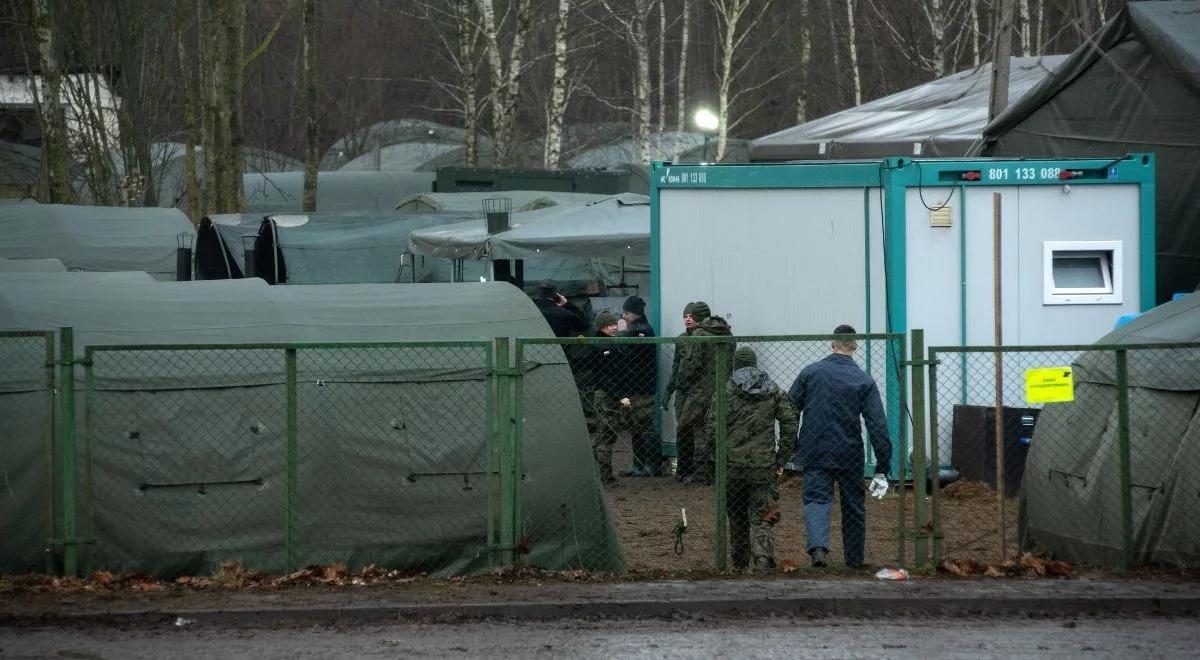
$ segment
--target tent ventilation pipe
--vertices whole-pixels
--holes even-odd
[[[486,223],[487,233],[490,235],[505,231],[510,228],[511,206],[511,199],[506,197],[486,198],[482,203],[484,212],[486,216]]]
[[[256,260],[256,251],[254,247],[257,236],[255,235],[242,236],[244,259],[244,278],[251,278],[258,276]]]
[[[179,233],[177,237],[176,266],[176,281],[189,281],[193,279],[193,247],[194,235],[187,233]]]

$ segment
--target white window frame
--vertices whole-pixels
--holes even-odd
[[[1043,304],[1048,305],[1093,304],[1123,304],[1123,241],[1043,241]],[[1098,288],[1079,288],[1057,287],[1054,278],[1054,259],[1056,255],[1061,257],[1065,253],[1077,253],[1077,258],[1092,258],[1103,259],[1105,255],[1110,255],[1109,267],[1102,270],[1106,286]]]

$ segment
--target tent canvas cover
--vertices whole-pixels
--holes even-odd
[[[195,232],[185,215],[176,209],[81,206],[23,202],[0,204],[0,257],[11,259],[34,259],[57,258],[68,270],[91,271],[145,271],[158,279],[171,280],[175,278],[177,248],[182,234],[190,242]]]
[[[984,156],[1025,157],[1103,157],[1132,152],[1153,152],[1156,156],[1156,202],[1157,302],[1166,302],[1174,293],[1194,291],[1200,280],[1200,138],[1200,1],[1132,2],[1050,76],[994,120],[984,131]]]
[[[363,211],[388,211],[396,208],[400,201],[409,195],[432,191],[435,174],[427,173],[366,171],[368,172],[319,172],[317,188],[317,212]],[[264,173],[244,174],[245,212],[264,214],[303,212],[303,172]]]
[[[1020,503],[1021,548],[1078,563],[1120,566],[1123,552],[1117,442],[1117,381],[1112,351],[1084,352],[1074,363],[1075,401],[1048,405],[1040,413],[1030,445]],[[1195,512],[1200,485],[1200,348],[1127,351],[1133,516],[1136,562],[1184,566],[1200,564],[1200,516]],[[1100,340],[1098,344],[1132,344],[1200,341],[1200,293],[1157,307]]]
[[[96,540],[86,548],[96,569],[146,571],[157,575],[206,574],[228,559],[269,572],[285,571],[286,450],[284,352],[278,349],[219,349],[202,352],[103,352],[95,354],[91,484],[79,484],[81,529]],[[486,455],[488,366],[482,348],[381,348],[298,350],[296,560],[299,566],[342,561],[352,568],[369,564],[437,574],[462,574],[487,569]],[[345,285],[272,288],[259,279],[114,285],[85,275],[0,287],[0,328],[41,329],[74,326],[77,346],[102,344],[484,340],[499,336],[550,336],[544,319],[526,295],[506,284]],[[550,569],[623,570],[619,543],[592,460],[582,409],[543,397],[525,401],[523,517],[531,546],[526,561]],[[43,435],[36,433],[5,436],[0,462],[11,486],[0,494],[0,573],[44,569],[46,539],[62,530],[46,530],[47,471]],[[40,429],[41,368],[35,360],[30,369],[0,371],[0,417],[24,428]],[[527,387],[574,391],[574,380],[560,350],[527,367]],[[85,429],[78,428],[81,481],[85,472]],[[0,362],[17,357],[14,343],[0,343]]]
[[[750,147],[750,161],[878,158],[906,155],[930,157],[942,156],[959,157],[967,155],[980,141],[987,119],[991,73],[991,67],[988,63],[753,140]],[[1067,56],[1013,57],[1010,66],[1010,104],[1019,99],[1063,62]]]

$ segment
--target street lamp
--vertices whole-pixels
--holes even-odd
[[[708,161],[709,143],[711,136],[719,127],[720,121],[719,117],[710,110],[706,108],[700,108],[695,113],[693,119],[695,126],[703,132],[705,137],[704,148],[704,160]]]

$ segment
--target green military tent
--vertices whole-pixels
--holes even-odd
[[[1073,365],[1075,387],[1074,402],[1047,404],[1037,419],[1024,472],[1020,522],[1021,544],[1024,550],[1045,552],[1064,560],[1097,565],[1120,566],[1123,549],[1118,434],[1116,361],[1112,351],[1083,352]],[[1196,515],[1200,487],[1200,347],[1127,351],[1132,519],[1136,562],[1188,566],[1200,564],[1200,516]],[[1100,340],[1098,344],[1138,344],[1200,341],[1200,293],[1155,308]]]
[[[296,354],[298,434],[289,452],[284,351],[278,348],[112,352],[94,355],[94,393],[86,406],[79,390],[79,528],[91,567],[109,570],[139,570],[161,575],[210,572],[226,560],[268,571],[285,571],[290,528],[295,566],[342,561],[354,569],[370,563],[414,572],[458,575],[488,568],[487,532],[498,513],[489,503],[489,428],[490,366],[480,346],[299,349]],[[0,328],[37,330],[73,326],[77,351],[90,344],[314,342],[390,342],[550,335],[549,328],[529,298],[507,284],[331,285],[272,287],[257,279],[173,283],[122,281],[86,274],[62,274],[0,286]],[[589,436],[579,406],[563,408],[559,398],[529,397],[525,399],[521,502],[528,563],[551,569],[623,570],[620,545],[591,458]],[[8,485],[0,494],[0,573],[45,569],[48,539],[61,536],[61,501],[52,500],[42,414],[45,397],[39,345],[0,341],[0,363],[26,366],[0,371],[0,410],[6,431],[0,461]],[[558,350],[527,365],[526,390],[558,391],[575,387],[569,367]],[[289,455],[293,460],[295,498],[288,499]],[[82,389],[85,372],[79,367],[75,383]]]
[[[411,172],[352,171],[348,172],[319,172],[317,188],[317,212],[387,211],[395,208],[402,199],[413,194],[432,191],[435,175],[431,173]],[[245,210],[250,213],[266,214],[287,213],[300,213],[303,209],[303,172],[281,172],[277,173],[253,173],[243,175],[245,194]]]
[[[1164,303],[1175,293],[1192,291],[1200,281],[1200,122],[1200,1],[1133,2],[1065,61],[1051,75],[1011,106],[984,129],[983,155],[1005,157],[1107,157],[1132,152],[1156,153],[1157,300]]]

